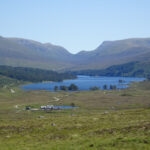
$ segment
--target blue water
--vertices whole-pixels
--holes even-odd
[[[79,108],[77,107],[69,106],[65,105],[61,105],[63,106],[54,106],[54,109],[70,109]]]
[[[54,87],[56,86],[60,87],[61,86],[70,86],[70,84],[76,84],[74,85],[78,86],[78,90],[84,91],[89,90],[90,90],[90,88],[95,86],[101,89],[103,89],[103,86],[106,84],[109,90],[110,85],[114,85],[118,88],[116,89],[123,89],[128,87],[130,83],[135,82],[140,82],[144,80],[145,80],[145,78],[129,77],[112,77],[92,76],[82,76],[80,75],[76,78],[78,79],[66,80],[65,80],[61,82],[48,82],[36,83],[32,84],[24,85],[21,87],[25,90],[43,90],[54,91]],[[118,81],[120,80],[124,81],[121,83]]]

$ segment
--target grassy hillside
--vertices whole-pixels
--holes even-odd
[[[43,149],[50,150],[61,150],[59,149],[68,150],[88,150],[92,149],[95,150],[99,149],[110,150],[126,149],[131,150],[145,150],[150,149],[150,103],[149,99],[150,95],[150,86],[149,82],[135,83],[130,89],[119,91],[99,91],[77,92],[59,92],[33,91],[25,92],[15,87],[10,87],[16,92],[12,93],[8,87],[0,89],[0,147],[4,150],[12,150],[10,149],[23,150],[39,150]],[[25,110],[25,106],[30,106],[33,108],[38,108],[42,105],[52,104],[57,105],[69,105],[73,103],[80,108],[69,110],[61,110],[48,112],[42,111]]]
[[[8,85],[10,87],[19,85],[25,82],[14,79],[4,76],[0,75],[0,88],[6,88]]]

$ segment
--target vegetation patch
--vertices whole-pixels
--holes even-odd
[[[0,66],[0,75],[7,76],[7,77],[19,80],[26,81],[34,82],[49,81],[61,81],[65,79],[71,79],[76,78],[76,76],[71,74],[72,73],[58,73],[54,71],[40,69],[32,68],[18,67],[4,66]]]
[[[113,77],[111,76],[117,77],[115,76],[131,77],[143,77],[150,78],[149,75],[150,77],[150,70],[149,65],[150,63],[148,62],[139,62],[135,61],[137,62],[131,62],[119,65],[114,65],[109,67],[105,69],[95,70],[86,70],[74,71],[73,73],[77,75],[79,74],[82,75],[99,76],[109,76]]]

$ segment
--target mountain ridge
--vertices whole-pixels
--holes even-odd
[[[58,71],[79,70],[96,69],[103,69],[109,67],[113,65],[118,65],[130,62],[137,61],[141,62],[145,61],[150,62],[150,38],[132,38],[120,40],[112,41],[105,41],[101,44],[95,49],[90,51],[82,51],[76,54],[71,54],[68,50],[61,46],[54,45],[50,43],[42,43],[37,41],[20,38],[5,38],[0,35],[0,65],[7,65],[17,67],[29,67],[45,69],[53,70]]]

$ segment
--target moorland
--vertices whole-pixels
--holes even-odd
[[[50,150],[91,150],[125,150],[146,150],[150,149],[150,99],[149,101],[150,93],[150,82],[146,81],[139,83],[135,83],[130,86],[130,88],[122,90],[107,90],[68,92],[28,91],[23,91],[18,87],[25,82],[23,82],[5,77],[1,76],[0,97],[0,147],[4,150],[39,150],[43,149]],[[79,108],[68,110],[54,110],[46,112],[46,111],[33,109],[36,108],[40,108],[41,105],[51,105],[49,104],[58,105],[71,105],[73,104]],[[33,110],[25,110],[26,106],[30,106]]]

